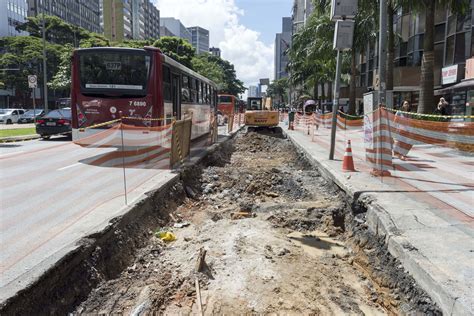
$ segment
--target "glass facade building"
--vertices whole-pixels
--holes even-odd
[[[192,46],[196,49],[196,53],[199,54],[204,53],[208,53],[209,51],[209,31],[203,28],[198,26],[193,26],[195,27],[189,27],[187,28],[188,30],[191,34],[191,42]]]
[[[20,24],[24,22],[28,12],[28,5],[26,0],[2,0],[0,3],[0,9],[2,13],[0,15],[0,37],[6,36],[29,35],[25,32],[18,32],[15,28]]]
[[[102,33],[102,30],[100,22],[100,4],[99,0],[28,0],[28,5],[29,9],[28,16],[34,16],[43,13],[56,16],[69,23],[83,28],[91,32]]]
[[[435,15],[434,52],[434,87],[435,98],[439,99],[442,95],[453,106],[453,114],[465,114],[467,96],[474,87],[472,79],[465,77],[466,61],[474,56],[474,0],[471,0],[471,9],[464,15],[456,15],[445,7],[437,6]],[[399,8],[393,17],[395,37],[395,47],[393,63],[394,69],[394,105],[398,105],[404,100],[409,100],[414,107],[418,106],[419,86],[421,75],[421,65],[423,57],[423,49],[425,17],[425,12],[414,12],[408,6]],[[365,49],[357,54],[357,79],[356,84],[360,93],[357,98],[362,98],[362,93],[377,88],[378,56],[377,42],[368,43]]]

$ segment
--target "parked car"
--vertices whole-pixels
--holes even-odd
[[[21,115],[24,114],[25,110],[21,109],[0,109],[0,123],[3,124],[10,124],[17,123]]]
[[[43,109],[38,109],[34,110],[30,110],[26,111],[23,115],[21,115],[18,121],[19,124],[33,123],[35,118],[37,119],[43,116],[45,112],[44,111]]]
[[[37,120],[36,125],[36,133],[40,135],[44,139],[49,139],[53,135],[70,135],[72,130],[71,123],[72,117],[70,108],[62,108],[50,112]]]

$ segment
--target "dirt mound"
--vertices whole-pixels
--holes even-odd
[[[76,310],[75,314],[92,313],[140,315],[155,312],[171,315],[196,313],[215,314],[281,313],[290,315],[311,314],[363,314],[372,315],[413,313],[436,314],[440,312],[432,302],[399,267],[399,263],[391,258],[381,242],[372,239],[365,226],[363,212],[356,216],[348,208],[347,199],[331,183],[327,183],[280,133],[250,131],[237,136],[227,153],[216,153],[218,164],[199,170],[190,170],[188,175],[191,180],[183,184],[187,198],[171,215],[172,222],[148,232],[149,242],[137,252],[134,262],[116,278],[102,282]],[[177,237],[176,241],[166,243],[158,238],[156,232],[171,232]],[[202,249],[206,250],[205,266],[200,272],[196,270],[198,255]]]

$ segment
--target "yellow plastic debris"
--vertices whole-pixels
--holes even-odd
[[[159,232],[155,234],[157,235],[156,236],[162,240],[166,242],[176,241],[176,237],[173,233],[169,232]]]

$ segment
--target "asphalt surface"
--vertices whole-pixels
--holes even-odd
[[[0,192],[0,302],[5,300],[41,274],[49,266],[61,258],[66,252],[64,247],[75,243],[96,227],[118,215],[125,205],[125,181],[128,206],[139,199],[149,190],[163,184],[176,175],[168,169],[167,160],[148,161],[132,167],[123,168],[104,165],[90,164],[109,156],[116,148],[84,148],[73,143],[66,137],[57,136],[47,140],[37,140],[0,144],[0,176],[3,182]],[[205,147],[206,140],[193,145],[192,153],[202,151]],[[224,134],[224,127],[219,127],[220,134]]]

